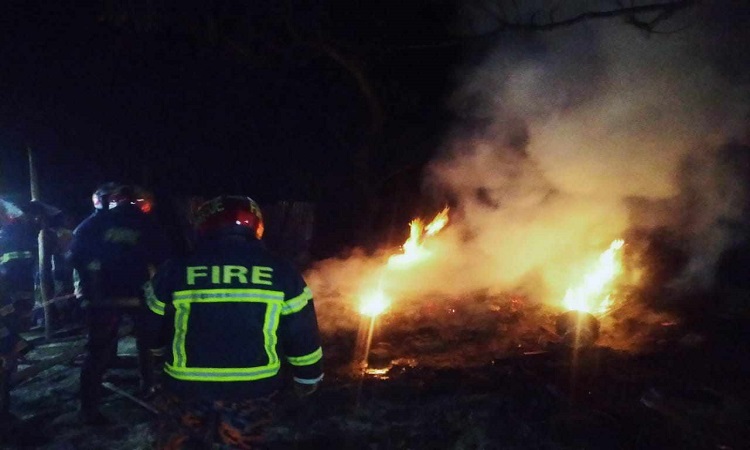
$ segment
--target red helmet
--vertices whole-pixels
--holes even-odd
[[[244,230],[249,230],[254,237],[261,240],[264,230],[264,222],[260,208],[256,202],[249,197],[241,196],[220,196],[204,203],[197,209],[194,220],[195,229],[199,235],[204,235],[221,230],[230,230],[236,227],[240,227]]]

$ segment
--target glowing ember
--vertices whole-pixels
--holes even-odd
[[[389,379],[388,374],[392,367],[390,366],[386,368],[381,368],[377,369],[368,367],[364,369],[364,374],[383,380]]]
[[[391,302],[381,289],[376,291],[367,293],[362,298],[360,304],[360,313],[367,316],[374,317],[378,316],[387,309]]]
[[[578,286],[568,289],[563,300],[563,304],[566,309],[590,313],[605,314],[612,304],[610,291],[614,282],[622,272],[621,250],[624,244],[624,240],[615,240],[606,251],[600,255],[596,265],[585,277]]]
[[[426,226],[420,218],[415,219],[410,222],[410,236],[402,246],[403,253],[398,255],[391,256],[388,261],[388,267],[402,267],[423,259],[431,253],[423,247],[423,242],[425,237],[434,235],[446,226],[448,222],[449,207],[446,206],[443,210],[434,217]]]

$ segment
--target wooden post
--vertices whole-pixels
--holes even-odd
[[[39,186],[38,179],[35,162],[32,149],[28,144],[27,149],[29,165],[30,181],[30,192],[32,201],[39,200]]]
[[[47,219],[45,214],[42,214],[38,239],[38,258],[39,286],[40,300],[42,304],[45,324],[45,340],[49,342],[51,331],[50,316],[47,291],[48,281],[46,246],[46,237]],[[27,144],[27,148],[29,163],[30,185],[31,201],[40,201],[40,193],[38,176],[34,156],[31,147]]]

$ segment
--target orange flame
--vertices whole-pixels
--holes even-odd
[[[426,226],[421,219],[417,218],[410,222],[410,236],[402,246],[403,253],[391,256],[388,261],[388,267],[402,267],[423,259],[429,256],[430,252],[423,247],[425,237],[435,235],[447,225],[449,220],[449,207],[446,206],[443,210],[436,215]]]
[[[563,300],[563,305],[566,309],[590,313],[602,314],[606,313],[613,303],[610,292],[615,281],[623,273],[622,254],[623,240],[614,240],[606,251],[600,255],[595,266],[586,275],[578,286],[568,289]]]
[[[448,224],[449,218],[448,214],[449,212],[449,208],[447,205],[443,210],[436,215],[433,219],[425,228],[426,235],[430,236],[434,235],[441,230]]]
[[[449,207],[445,206],[426,226],[421,219],[417,218],[410,222],[410,236],[402,246],[402,253],[389,257],[387,264],[388,268],[403,268],[429,256],[430,252],[422,246],[426,237],[435,235],[447,225],[449,220]],[[360,297],[359,312],[363,315],[374,318],[386,311],[390,306],[392,301],[385,293],[381,287],[367,292]]]

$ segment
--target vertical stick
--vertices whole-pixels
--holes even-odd
[[[39,260],[38,269],[39,270],[40,298],[43,307],[43,311],[45,326],[45,340],[49,341],[51,333],[50,315],[47,291],[48,281],[46,246],[46,219],[42,219],[42,227],[39,232],[38,239],[38,256]]]
[[[40,300],[42,304],[45,324],[45,340],[49,341],[51,332],[49,307],[48,302],[47,288],[48,279],[46,259],[47,258],[45,245],[46,239],[46,216],[42,214],[39,234],[38,237],[38,263]],[[40,193],[38,176],[34,156],[31,147],[27,145],[28,158],[29,162],[30,185],[31,201],[40,201]]]
[[[39,200],[39,186],[38,179],[35,162],[32,149],[28,144],[27,149],[29,165],[30,183],[30,187],[31,201]]]

